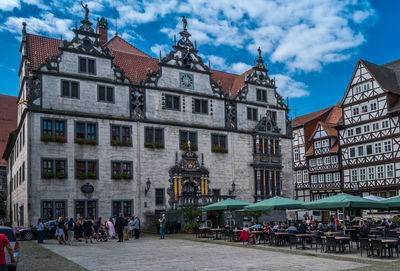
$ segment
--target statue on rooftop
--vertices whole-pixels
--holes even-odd
[[[186,31],[187,29],[187,21],[185,17],[186,16],[182,16],[183,27],[183,31]]]
[[[85,10],[85,20],[88,20],[89,11],[87,3],[86,5],[83,5],[83,1],[81,0],[81,4],[82,6]]]

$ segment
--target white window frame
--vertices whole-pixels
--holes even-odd
[[[294,157],[294,161],[297,162],[300,160],[300,152],[298,148],[295,148],[294,151],[294,155],[293,153]]]
[[[389,128],[389,120],[383,120],[381,123],[382,130],[383,129]]]
[[[333,177],[335,182],[341,181],[340,180],[340,172],[335,172]]]
[[[364,151],[364,146],[357,146],[357,156],[359,157],[364,156],[365,152]],[[361,149],[361,154],[360,152]]]
[[[358,180],[358,170],[356,169],[352,169],[351,172],[351,181],[353,182],[357,182]]]
[[[371,125],[368,124],[364,125],[364,133],[370,132],[370,126]]]
[[[383,142],[384,152],[390,152],[392,151],[392,147],[391,140],[387,140]]]
[[[297,183],[302,183],[302,172],[301,171],[297,171],[297,177],[296,175],[297,181]]]
[[[353,107],[352,110],[353,116],[358,116],[360,113],[359,107]]]
[[[328,139],[324,139],[323,141],[322,139],[322,147],[329,147],[329,140]]]
[[[368,167],[368,180],[374,180],[375,178],[375,168],[373,167]]]
[[[387,164],[386,167],[386,178],[394,178],[394,164]]]
[[[331,183],[332,181],[332,174],[331,173],[327,173],[325,176],[326,182],[327,182]]]
[[[372,124],[372,130],[374,131],[378,131],[380,126],[379,123],[380,122],[376,122]]]
[[[382,153],[382,144],[381,142],[377,142],[375,143],[374,144],[374,154],[378,154]]]
[[[315,141],[314,144],[314,146],[316,149],[321,148],[321,141]]]
[[[331,164],[337,164],[338,162],[338,156],[334,155],[335,156],[331,156]]]
[[[324,183],[324,174],[319,174],[318,177],[318,183]]]
[[[308,170],[303,170],[303,183],[307,183],[309,181],[308,178]]]
[[[366,168],[360,168],[359,171],[359,177],[360,181],[365,181],[366,179]]]
[[[310,166],[312,167],[316,166],[316,161],[317,160],[313,159],[308,160],[310,161]]]
[[[328,165],[332,163],[331,162],[330,156],[326,156],[325,158],[324,156],[324,165]]]
[[[370,110],[371,108],[370,112],[371,111],[377,110],[377,103],[376,102],[372,102],[371,104],[370,102]]]
[[[317,183],[318,180],[317,175],[312,175],[311,178],[312,183]]]
[[[317,160],[317,166],[322,166],[323,164],[323,160],[324,159],[320,158],[315,159]]]
[[[365,104],[361,106],[361,114],[368,113],[368,106],[369,105]]]
[[[379,179],[384,179],[385,175],[384,167],[383,165],[380,165],[376,166],[376,178]]]
[[[355,158],[356,156],[356,148],[354,147],[350,147],[349,150],[349,157],[351,158]],[[351,155],[352,151],[353,149],[354,151],[354,155]]]

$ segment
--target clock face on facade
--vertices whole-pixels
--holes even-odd
[[[180,86],[182,87],[189,88],[193,89],[193,75],[191,74],[184,73],[180,73]]]

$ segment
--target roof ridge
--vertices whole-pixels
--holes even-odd
[[[135,49],[139,51],[149,57],[152,57],[140,49],[130,43],[121,37],[117,35],[113,35],[115,36],[113,37],[102,46],[105,47],[114,39],[118,39],[117,38],[122,41],[126,44]],[[114,48],[113,49],[113,50],[121,52],[123,52],[119,50]]]
[[[26,35],[29,35],[39,37],[46,38],[46,39],[61,40],[58,38],[49,37],[37,34],[30,33],[26,33]]]

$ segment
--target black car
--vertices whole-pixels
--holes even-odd
[[[23,228],[17,231],[16,234],[17,238],[28,240],[38,239],[37,238],[38,234],[37,233],[37,226],[27,228]],[[55,236],[56,228],[56,220],[51,220],[44,223],[45,228],[43,233],[45,238],[52,238]]]

